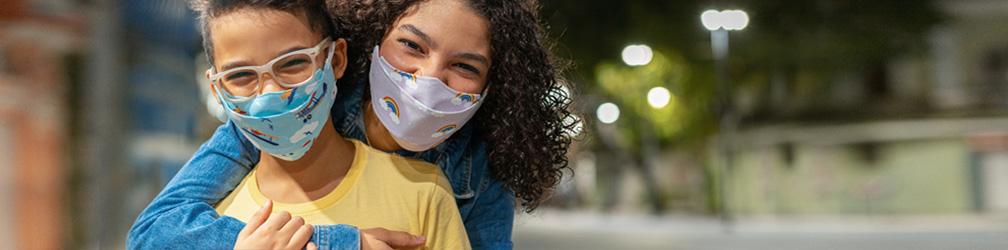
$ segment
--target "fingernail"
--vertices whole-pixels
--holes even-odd
[[[416,239],[418,242],[422,242],[426,240],[427,239],[423,236],[417,236]]]

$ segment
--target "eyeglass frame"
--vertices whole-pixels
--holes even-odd
[[[314,79],[315,75],[313,74],[307,79],[299,83],[289,84],[276,77],[276,74],[273,69],[274,64],[292,55],[299,54],[307,54],[311,59],[314,66],[318,61],[317,57],[323,48],[335,48],[335,43],[332,39],[327,37],[314,47],[302,49],[283,54],[272,59],[264,64],[256,66],[243,66],[230,69],[217,73],[212,73],[217,70],[212,65],[208,70],[208,79],[219,88],[223,88],[222,94],[226,95],[230,99],[234,101],[239,101],[251,99],[259,96],[263,87],[262,74],[268,72],[278,85],[287,88],[294,88],[299,87],[309,82]],[[231,73],[246,70],[251,70],[256,73],[257,81],[255,89],[252,91],[254,95],[246,96],[236,96],[230,93],[221,82],[221,78]],[[325,65],[320,64],[323,69]]]

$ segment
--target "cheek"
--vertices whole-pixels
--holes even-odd
[[[388,42],[384,42],[380,48],[379,55],[385,59],[391,66],[397,69],[412,73],[416,71],[412,65],[416,65],[416,60],[408,56],[405,51],[395,45]]]
[[[454,76],[449,79],[449,82],[445,84],[454,90],[466,93],[475,94],[479,94],[482,92],[485,85],[485,81],[481,82],[476,80],[469,79],[459,76]]]
[[[389,58],[392,50],[398,49],[395,46],[395,42],[394,42],[390,39],[384,39],[380,45],[379,50],[380,48],[379,55],[382,57]]]

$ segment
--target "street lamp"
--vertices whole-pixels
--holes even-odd
[[[658,153],[658,142],[653,133],[654,128],[649,121],[637,122],[639,131],[641,147],[640,150],[641,156],[639,164],[635,164],[639,169],[644,181],[649,194],[650,200],[654,207],[653,212],[660,212],[664,207],[661,203],[656,180],[653,168],[655,164],[655,157]],[[636,44],[625,47],[622,52],[622,58],[625,64],[632,67],[637,66],[643,66],[648,64],[652,61],[654,54],[652,50],[649,46],[641,44]],[[670,94],[667,89],[660,87],[656,87],[651,89],[648,93],[648,101],[651,106],[657,108],[661,108],[667,105],[670,98]],[[599,116],[603,123],[613,123],[618,117],[620,112],[614,104],[608,103],[599,107]],[[610,114],[612,122],[607,122],[607,120],[602,120],[603,116],[603,112]],[[632,118],[638,119],[642,119],[642,116],[631,114]]]
[[[722,60],[727,56],[728,50],[728,31],[740,31],[746,28],[749,22],[749,16],[745,11],[739,10],[725,10],[721,11],[713,10],[706,10],[701,15],[701,22],[704,27],[711,32],[711,40],[713,52],[716,60]]]
[[[631,45],[625,47],[622,52],[622,58],[625,63],[630,66],[640,66],[647,65],[652,60],[653,56],[653,51],[649,46],[641,44]]]
[[[722,157],[720,180],[717,181],[720,205],[719,212],[725,231],[730,232],[732,219],[728,205],[726,183],[730,176],[734,150],[731,138],[737,125],[737,119],[734,114],[732,96],[727,66],[727,61],[729,50],[729,31],[739,31],[744,29],[748,26],[749,20],[748,14],[741,10],[707,10],[700,14],[701,24],[711,32],[711,42],[712,52],[715,62],[715,71],[718,82],[719,98],[718,102],[720,135],[718,144],[720,153]]]
[[[747,13],[741,10],[726,10],[722,11],[712,10],[706,10],[701,15],[701,20],[704,27],[711,31],[714,31],[719,29],[732,30],[742,30],[748,25],[749,17]]]

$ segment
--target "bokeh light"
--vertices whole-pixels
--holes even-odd
[[[707,10],[701,13],[701,22],[706,29],[713,31],[720,29],[731,30],[741,30],[747,27],[749,22],[749,16],[745,11],[739,10],[726,10],[722,11],[712,10]]]
[[[611,102],[601,104],[597,109],[596,112],[599,121],[606,124],[611,124],[617,121],[620,115],[620,111],[618,106]]]
[[[623,49],[622,54],[622,58],[625,63],[630,66],[641,66],[646,65],[652,61],[653,55],[653,51],[649,46],[645,45],[629,45]]]
[[[671,94],[669,90],[663,87],[655,87],[649,90],[647,96],[647,100],[650,105],[654,108],[659,109],[666,107],[669,103],[671,98]]]

